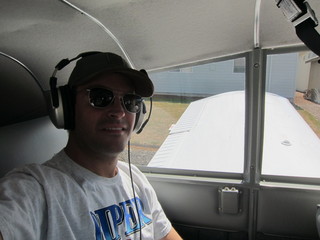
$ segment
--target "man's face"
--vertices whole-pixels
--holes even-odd
[[[134,93],[134,88],[130,80],[123,75],[106,73],[98,76],[86,84],[77,87],[76,91],[75,116],[75,129],[69,134],[73,134],[73,139],[82,150],[92,154],[99,154],[116,156],[124,150],[130,138],[132,132],[136,114],[128,112],[124,107],[121,99],[125,94]],[[112,91],[115,97],[114,102],[103,108],[94,108],[89,102],[87,89],[96,88],[96,87],[105,88]]]

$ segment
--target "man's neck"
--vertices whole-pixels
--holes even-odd
[[[94,152],[88,153],[87,151],[83,151],[80,149],[76,149],[71,147],[67,145],[65,149],[66,154],[75,162],[81,166],[87,169],[100,176],[109,178],[114,177],[117,173],[118,172],[117,165],[118,160],[117,159],[118,154],[106,154],[92,153]]]

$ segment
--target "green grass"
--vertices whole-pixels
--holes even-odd
[[[176,123],[183,113],[187,107],[188,107],[189,103],[180,103],[164,101],[153,101],[153,108],[150,120],[146,126],[141,134],[135,134],[132,136],[131,143],[134,145],[141,145],[153,147],[159,147],[168,135],[171,125]],[[149,112],[149,105],[147,105],[147,109]]]

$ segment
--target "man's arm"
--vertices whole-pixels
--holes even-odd
[[[3,239],[1,232],[0,233],[0,240],[4,240]]]
[[[169,234],[160,240],[183,240],[175,230],[173,227],[172,227],[169,233],[167,233]]]

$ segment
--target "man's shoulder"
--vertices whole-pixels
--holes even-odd
[[[127,162],[122,161],[118,161],[117,166],[118,168],[127,173],[130,174],[130,168],[131,166],[132,173],[135,174],[143,174],[139,169],[138,167],[132,164],[128,164]]]
[[[21,166],[13,169],[9,172],[3,177],[3,180],[12,179],[26,179],[39,181],[41,182],[49,178],[49,176],[57,172],[57,170],[54,166],[58,164],[59,160],[59,157],[55,156],[53,158],[43,163],[32,163]]]
[[[135,183],[139,185],[143,185],[145,186],[147,185],[145,184],[150,185],[148,180],[144,173],[136,166],[132,164],[129,164],[125,162],[121,161],[119,161],[117,166],[120,170],[120,174],[122,170],[122,173],[126,174],[128,178],[131,178],[130,169],[131,166],[132,176],[132,177]]]

